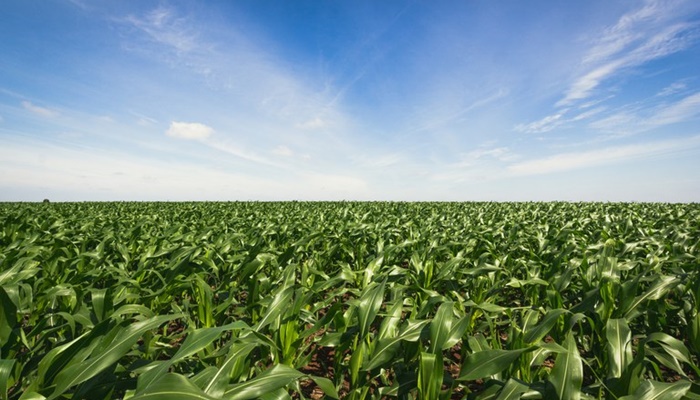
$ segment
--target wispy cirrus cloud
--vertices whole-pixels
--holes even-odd
[[[557,105],[562,106],[590,97],[595,89],[604,81],[623,71],[672,54],[687,48],[697,40],[698,22],[677,21],[682,16],[682,8],[678,7],[678,1],[647,1],[643,7],[622,16],[614,26],[607,28],[582,60],[584,66],[591,66],[580,77],[576,78]]]
[[[315,130],[324,128],[328,126],[328,122],[319,117],[315,117],[313,118],[296,124],[296,127],[303,130]]]
[[[659,127],[683,122],[700,116],[700,91],[696,93],[686,96],[676,101],[663,103],[650,107],[643,107],[639,109],[626,109],[620,110],[605,117],[590,123],[589,126],[594,129],[606,132],[611,132],[623,136],[644,132]]]
[[[642,123],[645,125],[651,127],[661,126],[681,122],[700,115],[700,92],[685,97],[679,101],[659,108]]]
[[[481,147],[466,153],[461,156],[463,161],[471,162],[482,159],[494,159],[500,161],[513,161],[519,157],[508,147],[504,146],[498,147],[485,147],[483,146]]]
[[[514,163],[507,167],[507,172],[514,176],[537,175],[587,168],[639,159],[663,156],[680,152],[688,149],[700,147],[700,136],[692,136],[687,138],[608,147],[582,152],[569,152],[556,154],[551,156]]]
[[[688,85],[685,81],[677,81],[665,87],[656,94],[662,97],[674,95],[687,89]]]
[[[514,127],[514,130],[519,132],[526,133],[542,133],[550,131],[560,126],[565,123],[564,116],[568,110],[563,110],[556,113],[545,117],[537,121],[532,122],[528,123],[519,124]]]
[[[463,117],[473,111],[486,106],[504,98],[508,95],[509,91],[504,88],[499,88],[481,98],[474,99],[466,104],[459,106],[457,110],[450,110],[456,106],[451,104],[447,104],[443,101],[442,97],[438,97],[440,100],[438,107],[433,111],[429,115],[425,122],[417,128],[412,131],[415,132],[427,131],[442,127]],[[444,108],[451,109],[445,113]]]
[[[214,23],[208,23],[195,14],[184,14],[174,7],[163,5],[141,15],[130,15],[116,21],[127,31],[129,40],[123,44],[129,50],[147,55],[174,67],[196,74],[211,88],[226,94],[233,106],[238,106],[242,118],[262,117],[285,123],[292,127],[303,129],[317,129],[337,124],[342,118],[331,98],[333,92],[319,83],[319,77],[310,72],[306,74],[303,69],[292,70],[278,53],[274,43],[264,38],[260,38],[241,27],[221,27]]]
[[[616,23],[604,29],[601,35],[597,36],[583,55],[579,72],[574,75],[560,99],[554,105],[554,112],[536,121],[515,125],[515,131],[526,133],[544,133],[566,126],[570,123],[587,119],[595,115],[610,111],[608,116],[590,125],[592,127],[604,127],[626,120],[625,115],[629,113],[623,110],[618,112],[602,106],[588,111],[582,110],[591,104],[598,103],[614,96],[601,89],[621,75],[654,61],[685,50],[698,41],[700,21],[687,21],[686,7],[689,3],[681,0],[675,1],[647,0],[639,7],[621,16]],[[687,87],[681,81],[660,91],[659,97],[679,93]],[[576,115],[565,117],[577,111],[583,111]]]
[[[25,110],[29,111],[34,114],[42,117],[51,118],[59,116],[60,112],[49,108],[38,106],[34,104],[29,101],[22,101],[22,106]]]
[[[529,134],[538,133],[545,133],[558,128],[564,127],[571,123],[589,119],[605,111],[607,107],[602,106],[589,109],[583,108],[582,111],[575,115],[567,116],[567,114],[570,114],[575,111],[569,108],[560,110],[556,113],[545,117],[537,121],[524,124],[519,124],[514,127],[515,131]]]
[[[166,135],[175,138],[191,140],[202,140],[208,138],[214,133],[214,129],[206,125],[200,123],[180,122],[172,121],[169,128],[166,132]]]
[[[153,42],[161,44],[183,54],[196,50],[200,52],[207,49],[199,38],[199,32],[188,23],[186,18],[178,16],[174,9],[162,5],[140,16],[134,15],[127,16],[124,21],[132,25],[146,34]]]
[[[320,85],[313,75],[306,75],[303,69],[291,68],[283,58],[277,55],[274,44],[249,32],[257,32],[253,29],[220,27],[214,22],[201,20],[202,16],[195,13],[188,14],[168,5],[162,5],[150,11],[118,20],[129,39],[125,44],[129,50],[143,54],[205,82],[207,89],[217,92],[217,104],[202,105],[201,112],[205,116],[224,102],[226,117],[217,123],[217,140],[209,139],[204,143],[219,150],[254,161],[270,164],[276,164],[261,155],[269,152],[269,142],[289,142],[290,132],[298,131],[321,131],[322,135],[315,136],[317,149],[339,144],[332,136],[340,135],[345,125],[346,118],[330,100],[333,90]],[[196,109],[185,110],[197,120]],[[181,118],[176,115],[170,119]]]
[[[473,150],[460,154],[458,160],[447,164],[441,167],[439,171],[435,171],[431,176],[432,180],[446,182],[458,183],[498,179],[503,176],[503,168],[510,163],[517,161],[521,156],[509,147],[505,146],[501,146],[495,147],[493,143],[485,143]]]

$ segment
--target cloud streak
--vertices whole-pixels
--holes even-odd
[[[508,173],[515,176],[540,175],[586,168],[660,156],[664,156],[700,146],[700,136],[693,136],[688,138],[620,146],[615,146],[582,152],[572,152],[562,153],[546,157],[513,164],[507,167]]]
[[[189,28],[188,21],[184,18],[177,16],[174,10],[162,5],[147,13],[142,17],[130,15],[125,18],[125,21],[147,34],[150,39],[155,42],[166,46],[181,54],[187,53],[196,50],[201,51],[203,43],[199,39],[199,35],[196,30]]]
[[[359,177],[343,174],[306,172],[285,174],[285,179],[204,166],[195,163],[183,162],[176,164],[135,156],[131,154],[93,149],[87,152],[79,148],[70,148],[35,142],[9,142],[0,149],[0,169],[7,173],[0,174],[0,187],[27,188],[53,193],[52,198],[60,201],[91,200],[228,200],[235,199],[304,200],[319,199],[336,200],[369,198],[369,188],[366,181]],[[6,192],[0,197],[5,200],[15,200],[12,193]]]
[[[591,96],[596,88],[603,82],[621,71],[629,69],[683,50],[696,41],[698,23],[676,22],[679,11],[674,2],[663,1],[650,1],[640,9],[623,15],[615,25],[605,30],[602,36],[583,59],[583,64],[594,67],[575,80],[557,106],[564,106]]]
[[[700,115],[700,92],[684,98],[676,103],[666,106],[660,108],[650,117],[643,124],[650,127],[654,127],[672,124],[682,122]]]
[[[61,114],[57,111],[52,109],[38,106],[28,101],[22,101],[21,106],[26,110],[32,113],[41,117],[49,118],[53,118],[58,116]]]
[[[172,121],[169,128],[166,132],[166,135],[174,138],[190,140],[203,140],[209,138],[214,132],[213,128],[200,123],[178,122]]]
[[[589,124],[591,128],[609,131],[613,126],[616,131],[620,125],[632,122],[627,128],[634,126],[644,129],[670,123],[690,114],[689,110],[680,105],[679,109],[669,110],[667,117],[659,116],[653,119],[647,119],[644,124],[629,120],[635,115],[623,106],[605,116],[605,111],[610,111],[610,107],[603,105],[590,110],[585,109],[614,97],[624,97],[624,93],[612,93],[608,83],[622,74],[651,62],[685,50],[697,42],[700,22],[683,20],[687,3],[682,1],[647,0],[636,10],[630,11],[618,18],[616,23],[604,29],[602,33],[584,53],[580,63],[581,68],[568,84],[561,98],[554,105],[554,112],[536,121],[517,124],[513,130],[524,133],[544,133],[571,126],[575,122],[586,120],[598,115],[604,115],[604,117]],[[681,80],[662,89],[655,97],[671,96],[687,89],[687,85]],[[598,95],[604,91],[603,97]]]
[[[700,92],[696,92],[677,101],[658,105],[654,107],[645,107],[637,110],[631,109],[622,110],[590,123],[590,127],[600,131],[611,132],[624,136],[641,133],[656,128],[683,122],[691,120],[700,116]]]

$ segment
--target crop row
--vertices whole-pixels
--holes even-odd
[[[534,203],[271,203],[241,202],[233,203],[0,203],[0,399],[286,399],[290,398],[407,399],[579,399],[699,399],[700,315],[700,204]]]

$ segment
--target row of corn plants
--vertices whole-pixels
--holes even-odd
[[[0,400],[67,399],[390,399],[699,399],[700,315],[700,204],[546,203],[476,203],[235,202],[229,203],[0,203]]]

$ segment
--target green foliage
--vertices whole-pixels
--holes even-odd
[[[291,399],[343,398],[354,399],[506,399],[533,398],[664,399],[700,398],[696,377],[700,376],[700,204],[534,203],[110,203],[0,204],[0,399]]]

